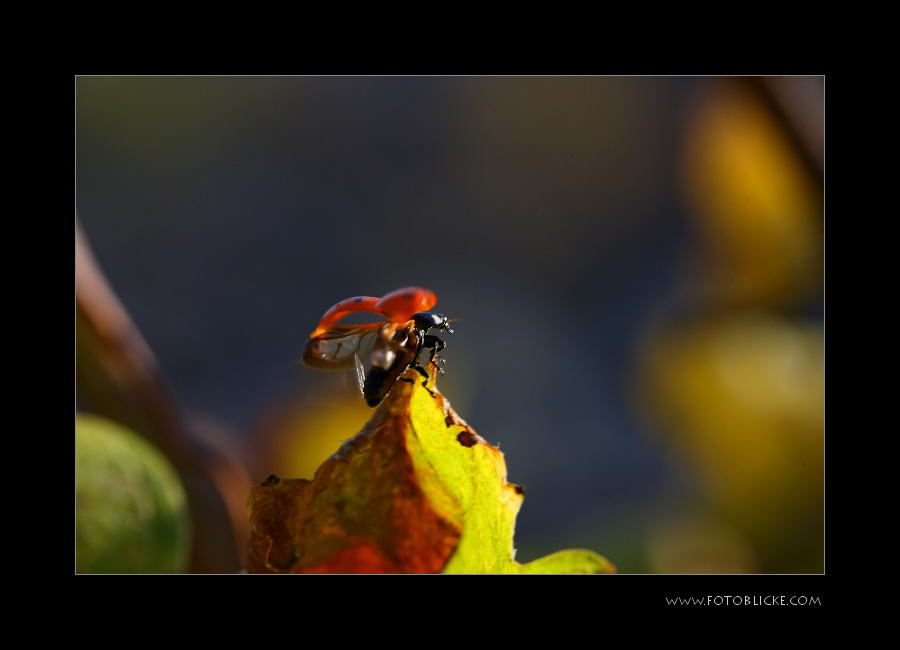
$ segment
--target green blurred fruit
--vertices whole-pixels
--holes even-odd
[[[176,471],[159,450],[130,430],[114,422],[96,416],[76,414],[76,573],[175,573],[185,570],[190,545],[190,527],[185,492]]]

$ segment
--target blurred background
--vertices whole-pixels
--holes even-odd
[[[526,562],[563,548],[589,548],[607,557],[623,573],[818,573],[824,571],[824,79],[820,77],[77,77],[76,90],[76,211],[82,242],[76,245],[76,408],[128,425],[159,446],[178,471],[192,507],[193,553],[183,570],[226,572],[239,570],[246,550],[246,492],[271,474],[305,479],[371,416],[345,375],[312,371],[297,363],[308,334],[331,304],[354,295],[379,296],[407,284],[431,288],[439,296],[436,311],[462,319],[445,338],[446,375],[437,384],[463,418],[506,456],[510,481],[526,487],[516,531],[517,561]],[[129,366],[103,336],[112,330],[135,351]],[[234,539],[209,549],[218,527],[229,527]],[[215,515],[198,513],[205,498]]]

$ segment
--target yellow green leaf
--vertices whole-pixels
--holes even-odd
[[[557,552],[523,565],[519,565],[517,573],[530,574],[584,574],[615,573],[615,567],[603,557],[591,551],[582,549],[571,549]]]
[[[439,392],[428,390],[418,380],[413,384],[398,382],[363,429],[320,466],[312,480],[272,477],[252,490],[247,504],[251,527],[247,567],[249,573],[605,573],[615,570],[606,560],[588,551],[565,551],[525,565],[513,561],[513,526],[523,499],[523,489],[506,481],[507,469],[502,453],[483,439],[457,415]],[[430,367],[432,387],[435,370]]]

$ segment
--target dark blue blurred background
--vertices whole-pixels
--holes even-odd
[[[469,424],[505,453],[510,480],[527,488],[515,535],[521,562],[564,547],[586,547],[606,555],[623,570],[654,570],[637,547],[653,514],[690,499],[692,471],[646,430],[634,410],[635,363],[648,330],[684,284],[696,229],[686,213],[680,169],[685,131],[697,97],[718,80],[692,78],[312,77],[81,77],[76,79],[76,204],[79,220],[108,279],[147,340],[181,401],[249,446],[264,414],[279,405],[301,402],[327,379],[296,364],[307,335],[328,306],[351,295],[380,295],[407,284],[431,288],[438,295],[437,311],[463,319],[446,338],[446,375],[438,385]],[[248,463],[254,482],[271,472]]]

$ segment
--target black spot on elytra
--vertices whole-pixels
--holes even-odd
[[[272,474],[260,485],[265,486],[269,486],[277,484],[281,479],[276,475]]]
[[[361,302],[363,299],[363,297],[358,297],[354,299],[353,302]]]

